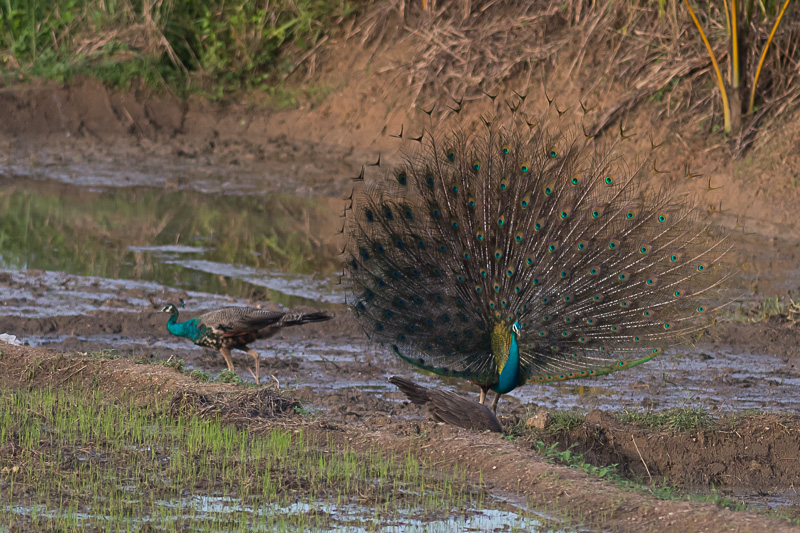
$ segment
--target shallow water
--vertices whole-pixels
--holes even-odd
[[[0,267],[9,270],[39,270],[117,280],[149,281],[180,289],[245,298],[267,298],[280,304],[295,305],[317,301],[334,302],[339,300],[334,288],[337,281],[336,239],[333,227],[340,224],[331,207],[343,202],[318,197],[305,199],[280,194],[244,195],[211,195],[191,190],[168,190],[137,186],[110,189],[86,188],[51,180],[35,180],[0,176]]]
[[[194,495],[178,501],[157,501],[150,515],[132,516],[127,520],[129,526],[137,528],[147,524],[154,524],[159,528],[180,526],[187,519],[191,519],[192,523],[224,524],[227,516],[231,517],[232,523],[241,525],[242,515],[246,516],[247,531],[274,531],[265,523],[275,521],[275,517],[280,517],[280,523],[291,523],[292,517],[314,516],[322,517],[327,526],[313,527],[309,525],[303,529],[323,532],[332,531],[354,533],[379,532],[391,533],[400,532],[474,532],[495,531],[536,533],[545,531],[555,533],[566,530],[554,529],[552,520],[545,520],[543,516],[513,506],[503,499],[491,502],[499,507],[459,512],[447,517],[421,519],[419,511],[411,509],[400,512],[389,517],[356,504],[334,504],[323,501],[311,502],[299,502],[289,505],[251,506],[239,499],[226,496]],[[51,509],[44,505],[7,505],[2,510],[24,517],[35,517],[55,520],[67,519],[77,527],[95,527],[100,523],[113,521],[113,517],[95,514],[87,510],[81,513],[71,509]],[[133,495],[129,503],[136,505],[137,501]]]

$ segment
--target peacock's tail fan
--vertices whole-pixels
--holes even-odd
[[[491,332],[497,323],[521,323],[520,352],[525,375],[583,377],[628,367],[659,354],[665,346],[684,341],[711,323],[720,303],[718,288],[730,274],[723,261],[730,246],[697,211],[686,191],[678,187],[648,187],[649,158],[630,166],[622,156],[625,140],[603,143],[585,137],[578,129],[560,128],[558,118],[531,120],[515,109],[508,117],[483,118],[476,129],[463,127],[457,114],[454,126],[429,127],[421,139],[405,140],[402,162],[355,194],[349,221],[344,275],[352,293],[349,299],[370,336],[398,347],[394,350],[410,363],[446,375],[468,374],[478,383],[492,383],[499,372],[491,350]]]

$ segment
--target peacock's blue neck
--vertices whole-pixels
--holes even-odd
[[[501,394],[505,394],[515,389],[521,384],[520,357],[516,334],[512,334],[512,336],[508,359],[501,372],[497,384],[492,387],[492,390]]]
[[[199,339],[201,335],[201,329],[198,325],[198,322],[196,318],[188,320],[184,322],[177,322],[177,314],[173,314],[167,322],[167,328],[170,333],[176,336],[187,338],[195,341]]]

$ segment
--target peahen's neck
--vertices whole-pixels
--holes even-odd
[[[167,323],[167,328],[170,333],[176,336],[192,339],[192,341],[196,341],[200,336],[201,331],[200,330],[197,319],[192,319],[182,322],[177,321],[178,317],[178,313],[173,313]]]

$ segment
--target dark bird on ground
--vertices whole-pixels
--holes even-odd
[[[343,283],[350,288],[348,300],[370,337],[389,345],[393,352],[411,365],[442,375],[463,378],[480,386],[482,404],[489,389],[496,393],[492,407],[495,413],[499,397],[528,382],[543,383],[602,375],[635,366],[660,355],[665,346],[691,341],[714,321],[715,312],[726,303],[720,289],[733,270],[725,266],[727,238],[696,208],[685,181],[650,176],[652,158],[646,157],[629,166],[620,153],[635,141],[586,138],[579,127],[562,124],[569,118],[553,106],[538,119],[524,112],[524,102],[506,106],[491,101],[491,110],[470,123],[463,110],[426,129],[421,142],[403,141],[402,162],[380,177],[368,176],[355,195],[347,220]]]
[[[416,384],[402,377],[394,376],[389,378],[389,382],[397,386],[408,398],[412,403],[427,406],[429,412],[435,420],[468,429],[483,431],[502,432],[502,426],[493,412],[484,405],[447,390],[430,389]]]
[[[271,337],[285,327],[329,320],[332,316],[324,312],[303,313],[299,312],[275,311],[243,307],[228,307],[206,313],[183,322],[178,322],[179,312],[175,304],[168,304],[161,311],[171,315],[167,323],[167,329],[173,335],[186,338],[198,345],[219,350],[225,359],[229,371],[235,372],[230,352],[234,349],[245,351],[254,358],[255,366],[254,376],[256,383],[260,383],[260,355],[255,351],[247,346],[254,341]]]

